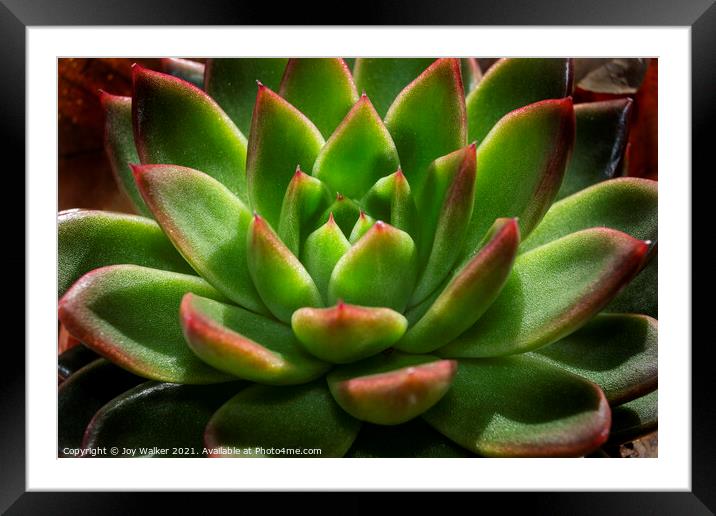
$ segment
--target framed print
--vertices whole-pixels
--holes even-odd
[[[104,5],[93,10],[80,1],[31,6],[6,2],[2,10],[8,80],[5,101],[14,148],[25,133],[26,340],[6,378],[3,502],[10,514],[40,511],[55,499],[82,513],[94,503],[122,504],[117,495],[62,491],[532,491],[509,502],[548,510],[542,491],[559,491],[556,511],[635,510],[708,512],[715,505],[708,474],[713,468],[707,350],[691,344],[691,170],[705,160],[703,141],[713,113],[715,8],[707,2],[653,9],[635,3],[585,12],[566,2],[533,16],[517,5],[474,11],[475,5],[418,5],[407,15],[394,6],[358,13],[355,26],[259,26],[261,6],[241,14],[233,5],[158,4],[149,16]]]

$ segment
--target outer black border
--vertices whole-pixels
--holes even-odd
[[[3,75],[0,115],[3,147],[16,151],[5,155],[19,157],[17,170],[24,169],[24,154],[18,155],[25,135],[25,27],[39,25],[231,25],[304,23],[310,25],[341,25],[348,21],[362,25],[651,25],[690,26],[692,30],[692,104],[693,170],[714,171],[712,155],[713,138],[708,131],[716,121],[716,5],[713,0],[539,0],[504,0],[498,1],[442,0],[437,1],[397,0],[390,3],[363,0],[349,12],[344,4],[341,17],[325,21],[324,14],[336,12],[337,2],[324,2],[318,9],[303,2],[278,6],[271,2],[243,2],[239,0],[62,0],[0,0],[0,51]],[[709,355],[713,346],[712,338],[693,347],[692,493],[573,493],[479,494],[481,501],[494,502],[507,509],[523,508],[535,513],[564,514],[714,514],[716,466],[713,390],[716,386]],[[0,510],[13,514],[142,514],[149,511],[148,497],[168,508],[175,504],[187,512],[196,500],[183,493],[146,494],[70,493],[24,493],[25,489],[25,362],[24,349],[5,339],[0,396]],[[373,511],[378,495],[352,495],[344,499],[339,512],[358,513]],[[259,495],[210,494],[212,504],[241,496],[241,507],[260,502]],[[17,224],[18,242],[23,238],[23,251],[4,261],[15,271],[24,266],[24,239]],[[317,495],[302,495],[311,511],[330,505]],[[279,507],[286,497],[271,495],[271,506]],[[410,498],[426,508],[424,497],[415,494]],[[207,496],[202,497],[198,510],[205,512]],[[20,174],[15,174],[18,188],[25,190]],[[3,180],[5,186],[11,171],[6,169]],[[690,173],[686,170],[668,173]]]

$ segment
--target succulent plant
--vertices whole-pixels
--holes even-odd
[[[132,98],[101,94],[106,114],[106,148],[118,180],[140,215],[74,209],[59,214],[59,318],[65,331],[102,357],[72,374],[60,388],[60,427],[84,434],[82,446],[145,446],[144,455],[163,454],[152,447],[190,449],[190,454],[254,456],[583,456],[601,447],[610,436],[653,425],[657,379],[656,266],[657,182],[620,176],[632,103],[629,99],[573,104],[573,62],[569,59],[501,59],[483,74],[476,59],[375,59],[295,59],[209,59],[206,65],[167,59],[164,73],[134,66]],[[619,412],[620,428],[612,428],[612,406]],[[97,399],[77,402],[84,391]]]

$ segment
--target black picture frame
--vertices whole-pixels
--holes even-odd
[[[1,84],[2,140],[8,156],[17,157],[16,170],[24,170],[25,112],[25,31],[30,26],[93,25],[186,25],[309,24],[343,25],[346,21],[360,25],[478,25],[683,26],[691,27],[692,58],[692,169],[707,173],[714,168],[708,150],[713,144],[709,130],[716,121],[716,5],[713,0],[604,0],[598,3],[591,0],[503,0],[499,2],[458,0],[377,2],[365,0],[349,13],[344,6],[345,18],[326,20],[326,13],[337,13],[337,3],[323,2],[319,5],[285,4],[279,9],[272,3],[219,0],[198,2],[186,0],[95,2],[88,0],[0,0],[0,48],[5,79]],[[49,493],[25,492],[25,352],[14,337],[5,339],[0,397],[0,510],[9,514],[142,514],[151,510],[150,496],[156,497],[167,513],[173,505],[186,514],[196,504],[203,513],[207,507],[207,494],[212,505],[227,501],[245,507],[261,502],[260,495],[234,494],[219,495],[206,493],[198,499],[185,493]],[[712,360],[712,342],[702,341],[692,347],[692,492],[588,493],[563,493],[479,494],[482,503],[497,502],[501,509],[523,509],[538,513],[561,514],[712,514],[716,509],[716,466]],[[376,494],[351,495],[341,504],[342,512],[358,513],[370,511],[378,503]],[[24,228],[15,222],[18,251],[6,260],[6,267],[24,268]],[[331,506],[315,495],[307,495],[309,509]],[[15,191],[25,191],[23,175],[15,174]],[[276,509],[286,498],[273,496],[271,503]],[[411,502],[426,507],[422,496],[414,495]],[[24,196],[17,195],[15,202],[23,202]],[[673,345],[690,346],[689,341]],[[698,219],[694,217],[694,228],[698,228]]]

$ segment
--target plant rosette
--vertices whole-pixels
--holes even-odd
[[[571,59],[501,59],[482,74],[476,59],[320,59],[211,59],[205,64],[165,59],[165,73],[134,66],[132,97],[100,94],[106,114],[106,149],[117,179],[139,215],[80,210],[59,213],[59,317],[64,331],[82,343],[59,360],[67,366],[60,392],[60,449],[117,447],[128,456],[500,456],[585,456],[610,439],[654,427],[657,379],[656,263],[657,183],[621,175],[632,100],[573,104],[573,64]]]

